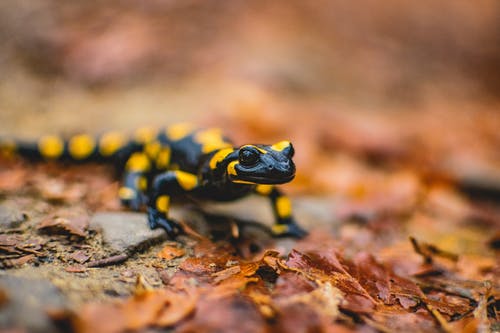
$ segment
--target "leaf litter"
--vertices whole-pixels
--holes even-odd
[[[495,204],[473,200],[459,190],[462,175],[457,171],[447,178],[440,162],[440,155],[433,150],[425,158],[429,165],[423,170],[414,163],[419,157],[413,152],[410,139],[394,144],[392,136],[371,132],[372,142],[368,145],[348,132],[334,135],[318,124],[320,149],[297,157],[298,169],[297,181],[287,186],[287,190],[298,195],[331,193],[330,225],[309,225],[310,235],[305,239],[288,244],[273,240],[254,239],[232,221],[225,237],[206,237],[186,221],[181,222],[188,235],[177,242],[169,242],[142,254],[110,254],[100,250],[99,236],[88,230],[88,210],[119,210],[116,194],[118,186],[106,170],[98,166],[70,166],[61,173],[57,166],[39,166],[33,170],[25,162],[16,162],[15,167],[0,170],[0,189],[9,197],[39,198],[49,203],[41,206],[31,220],[0,233],[0,252],[3,268],[12,269],[58,263],[75,278],[108,271],[128,287],[135,276],[141,281],[137,286],[103,301],[87,300],[71,311],[52,313],[53,319],[67,321],[72,330],[79,332],[116,332],[162,330],[168,328],[181,332],[267,332],[436,331],[486,331],[498,328],[500,299],[498,251],[499,210]],[[272,141],[281,132],[253,125],[246,119],[229,122],[235,132]],[[152,285],[140,278],[145,269],[151,269],[160,281]],[[293,132],[298,118],[286,128]],[[305,125],[321,122],[309,117]],[[309,143],[298,140],[296,145],[306,147]],[[339,128],[345,120],[341,117],[337,120]]]

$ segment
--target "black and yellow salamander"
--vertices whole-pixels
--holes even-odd
[[[83,134],[74,136],[65,141],[60,136],[44,136],[36,142],[27,142],[0,140],[0,146],[4,153],[13,153],[31,159],[82,162],[96,161],[112,163],[118,167],[123,178],[119,194],[122,203],[133,210],[139,210],[146,205],[150,228],[163,227],[172,238],[182,231],[178,224],[168,217],[171,199],[179,197],[205,200],[232,201],[253,193],[268,197],[271,202],[276,222],[271,229],[275,236],[303,237],[307,233],[294,221],[290,199],[279,190],[276,185],[289,182],[295,177],[295,166],[292,160],[294,149],[290,141],[282,141],[272,145],[251,144],[235,147],[222,133],[220,129],[197,129],[188,124],[176,124],[160,130],[145,128],[138,129],[132,137],[116,132],[112,132],[96,137]]]

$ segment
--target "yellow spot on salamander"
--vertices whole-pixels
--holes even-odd
[[[273,189],[273,186],[271,185],[259,185],[256,187],[256,191],[258,194],[265,195],[269,195]]]
[[[193,130],[194,128],[191,124],[187,123],[181,123],[175,125],[169,126],[166,130],[166,134],[169,139],[173,141],[177,141],[185,137],[190,134]]]
[[[272,145],[271,148],[274,150],[278,151],[282,151],[291,145],[290,141],[281,141],[277,143]]]
[[[216,153],[213,156],[210,160],[209,165],[211,169],[215,169],[218,163],[224,160],[228,155],[234,151],[234,149],[232,148],[226,148],[220,150]]]
[[[148,183],[146,178],[144,177],[140,177],[138,178],[137,179],[137,186],[141,191],[145,191],[147,189]]]
[[[175,171],[176,177],[177,180],[179,184],[183,189],[188,191],[191,190],[197,186],[198,182],[197,176],[193,175],[193,174],[181,171]]]
[[[88,135],[82,134],[83,135],[78,135],[71,138],[68,144],[68,149],[71,156],[75,159],[83,159],[91,155],[95,148],[95,139]]]
[[[39,141],[38,146],[40,153],[44,158],[51,159],[55,159],[61,156],[64,150],[64,141],[60,137],[54,136],[43,136]]]
[[[239,163],[237,161],[233,161],[229,163],[227,167],[227,173],[230,175],[237,176],[237,173],[235,169],[235,165]]]
[[[125,200],[130,200],[135,198],[137,194],[136,191],[130,188],[126,187],[121,187],[119,190],[118,194],[120,199]]]
[[[161,147],[161,143],[158,141],[153,141],[148,143],[144,146],[144,150],[147,155],[152,159],[155,159],[160,151]]]
[[[144,144],[153,141],[157,135],[158,132],[157,129],[150,127],[141,127],[136,130],[134,134],[135,140],[140,143]]]
[[[157,154],[156,163],[156,167],[161,170],[167,169],[170,163],[171,154],[171,150],[170,147],[166,146],[167,147],[162,148],[158,155]]]
[[[253,145],[243,145],[245,146],[241,146],[240,149],[246,147],[251,147],[257,149],[260,153],[265,154],[267,154],[267,151],[257,146]]]
[[[131,155],[131,156],[127,161],[126,165],[126,169],[129,171],[144,172],[149,170],[151,166],[150,161],[146,154],[142,153],[135,153]]]
[[[271,226],[271,230],[274,235],[281,235],[287,232],[288,232],[288,225],[284,224],[275,224]]]
[[[217,128],[212,128],[196,133],[194,140],[198,143],[202,145],[202,153],[208,153],[218,149],[227,148],[231,147],[231,144],[223,139],[221,130]]]
[[[126,142],[126,138],[122,133],[118,132],[110,132],[105,134],[100,138],[99,143],[99,151],[102,156],[109,156],[113,154],[118,150],[124,146]]]
[[[238,163],[237,161],[233,161],[229,163],[227,167],[227,173],[230,175],[234,176],[238,176],[235,167]],[[237,179],[232,179],[230,180],[234,183],[245,184],[255,184],[257,183],[249,181]]]
[[[232,180],[232,182],[242,184],[248,184],[255,185],[256,183],[254,182],[242,180]]]
[[[164,213],[168,212],[169,208],[170,201],[170,197],[166,195],[161,195],[163,196],[159,196],[156,201],[156,209],[161,212]]]
[[[292,211],[292,207],[291,202],[289,198],[284,196],[283,196],[276,198],[276,202],[275,204],[277,213],[280,218],[285,218],[291,216]]]

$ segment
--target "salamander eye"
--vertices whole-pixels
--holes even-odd
[[[259,153],[256,148],[250,147],[245,147],[241,149],[240,148],[239,157],[239,163],[245,166],[251,166],[255,164],[259,159]]]

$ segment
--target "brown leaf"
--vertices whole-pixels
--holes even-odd
[[[326,332],[323,328],[328,321],[323,319],[319,313],[312,308],[299,302],[287,304],[280,307],[280,315],[275,320],[272,326],[271,332]]]
[[[140,330],[152,326],[163,327],[167,327],[175,324],[193,312],[196,302],[196,295],[188,292],[175,292],[164,289],[157,289],[144,292],[138,295],[133,296],[123,301],[111,303],[90,303],[85,305],[77,312],[72,315],[72,323],[75,330],[80,333],[103,332],[120,332],[132,330]]]
[[[86,237],[87,233],[86,231],[89,224],[89,216],[83,213],[79,215],[76,213],[63,213],[59,215],[53,215],[46,218],[39,223],[37,227],[39,229],[48,231],[50,233],[67,233],[78,236],[82,237]]]
[[[185,251],[184,249],[172,246],[167,245],[162,248],[162,249],[157,255],[158,257],[163,259],[170,260],[175,258],[180,257],[185,255]]]
[[[188,316],[195,310],[196,304],[198,299],[198,295],[192,291],[187,291],[184,293],[170,293],[169,299],[170,303],[170,306],[161,310],[156,321],[156,326],[164,327],[168,327],[172,326]]]
[[[78,312],[74,313],[71,320],[74,330],[79,333],[115,333],[123,331],[125,328],[126,317],[119,303],[110,304],[88,303],[78,309]]]
[[[386,311],[377,311],[371,315],[373,319],[364,318],[370,325],[379,331],[386,332],[410,332],[414,331],[425,332],[436,332],[435,322],[432,318],[424,313],[411,313],[396,311],[392,311],[389,309],[383,309]]]
[[[218,283],[236,274],[241,273],[241,267],[238,265],[236,265],[221,271],[212,274],[212,278],[213,276],[214,278],[213,282],[217,284]]]
[[[282,306],[293,304],[301,304],[304,306],[312,308],[319,314],[326,317],[330,320],[335,320],[339,314],[339,306],[344,298],[342,292],[338,289],[332,286],[328,281],[327,283],[322,284],[317,288],[312,291],[293,295],[285,298],[281,298],[277,305]]]
[[[0,246],[10,247],[15,246],[22,241],[22,237],[18,235],[14,235],[0,234]]]
[[[15,259],[11,259],[10,262],[11,265],[15,267],[18,267],[23,265],[35,259],[35,255],[31,254],[30,255],[26,255]]]
[[[176,331],[185,333],[192,332],[200,332],[198,333],[211,332],[230,333],[230,332],[253,333],[263,333],[267,332],[265,319],[261,316],[256,305],[249,299],[240,295],[214,299],[200,299],[197,305],[196,311],[192,319],[180,326]]]
[[[356,272],[355,276],[360,283],[368,292],[373,298],[382,300],[387,305],[394,303],[390,290],[391,286],[390,279],[387,269],[375,260],[372,256],[365,253],[360,253],[355,257]]]
[[[306,292],[310,292],[316,288],[315,282],[305,278],[295,272],[291,271],[283,271],[279,276],[276,282],[275,287],[273,291],[273,296],[278,299],[281,297],[287,297],[292,295]]]
[[[75,252],[70,255],[70,258],[81,264],[85,263],[88,259],[89,261],[90,256],[88,256],[85,252],[80,250]]]
[[[289,268],[293,268],[300,273],[304,273],[307,278],[311,280],[318,280],[324,282],[331,282],[333,286],[339,288],[345,295],[346,302],[341,305],[347,307],[352,311],[371,312],[377,302],[370,295],[356,279],[346,270],[347,265],[353,265],[332,251],[327,251],[321,254],[313,253],[303,254],[294,250],[290,254],[286,263]]]
[[[163,290],[161,291],[152,291],[144,292],[129,299],[121,305],[121,309],[126,319],[124,326],[126,329],[133,330],[137,330],[155,323],[156,318],[162,309],[170,305],[170,300]]]
[[[190,257],[185,260],[179,265],[179,269],[196,275],[211,274],[214,270],[215,266],[212,266],[210,262],[207,262],[206,258],[200,258]]]

